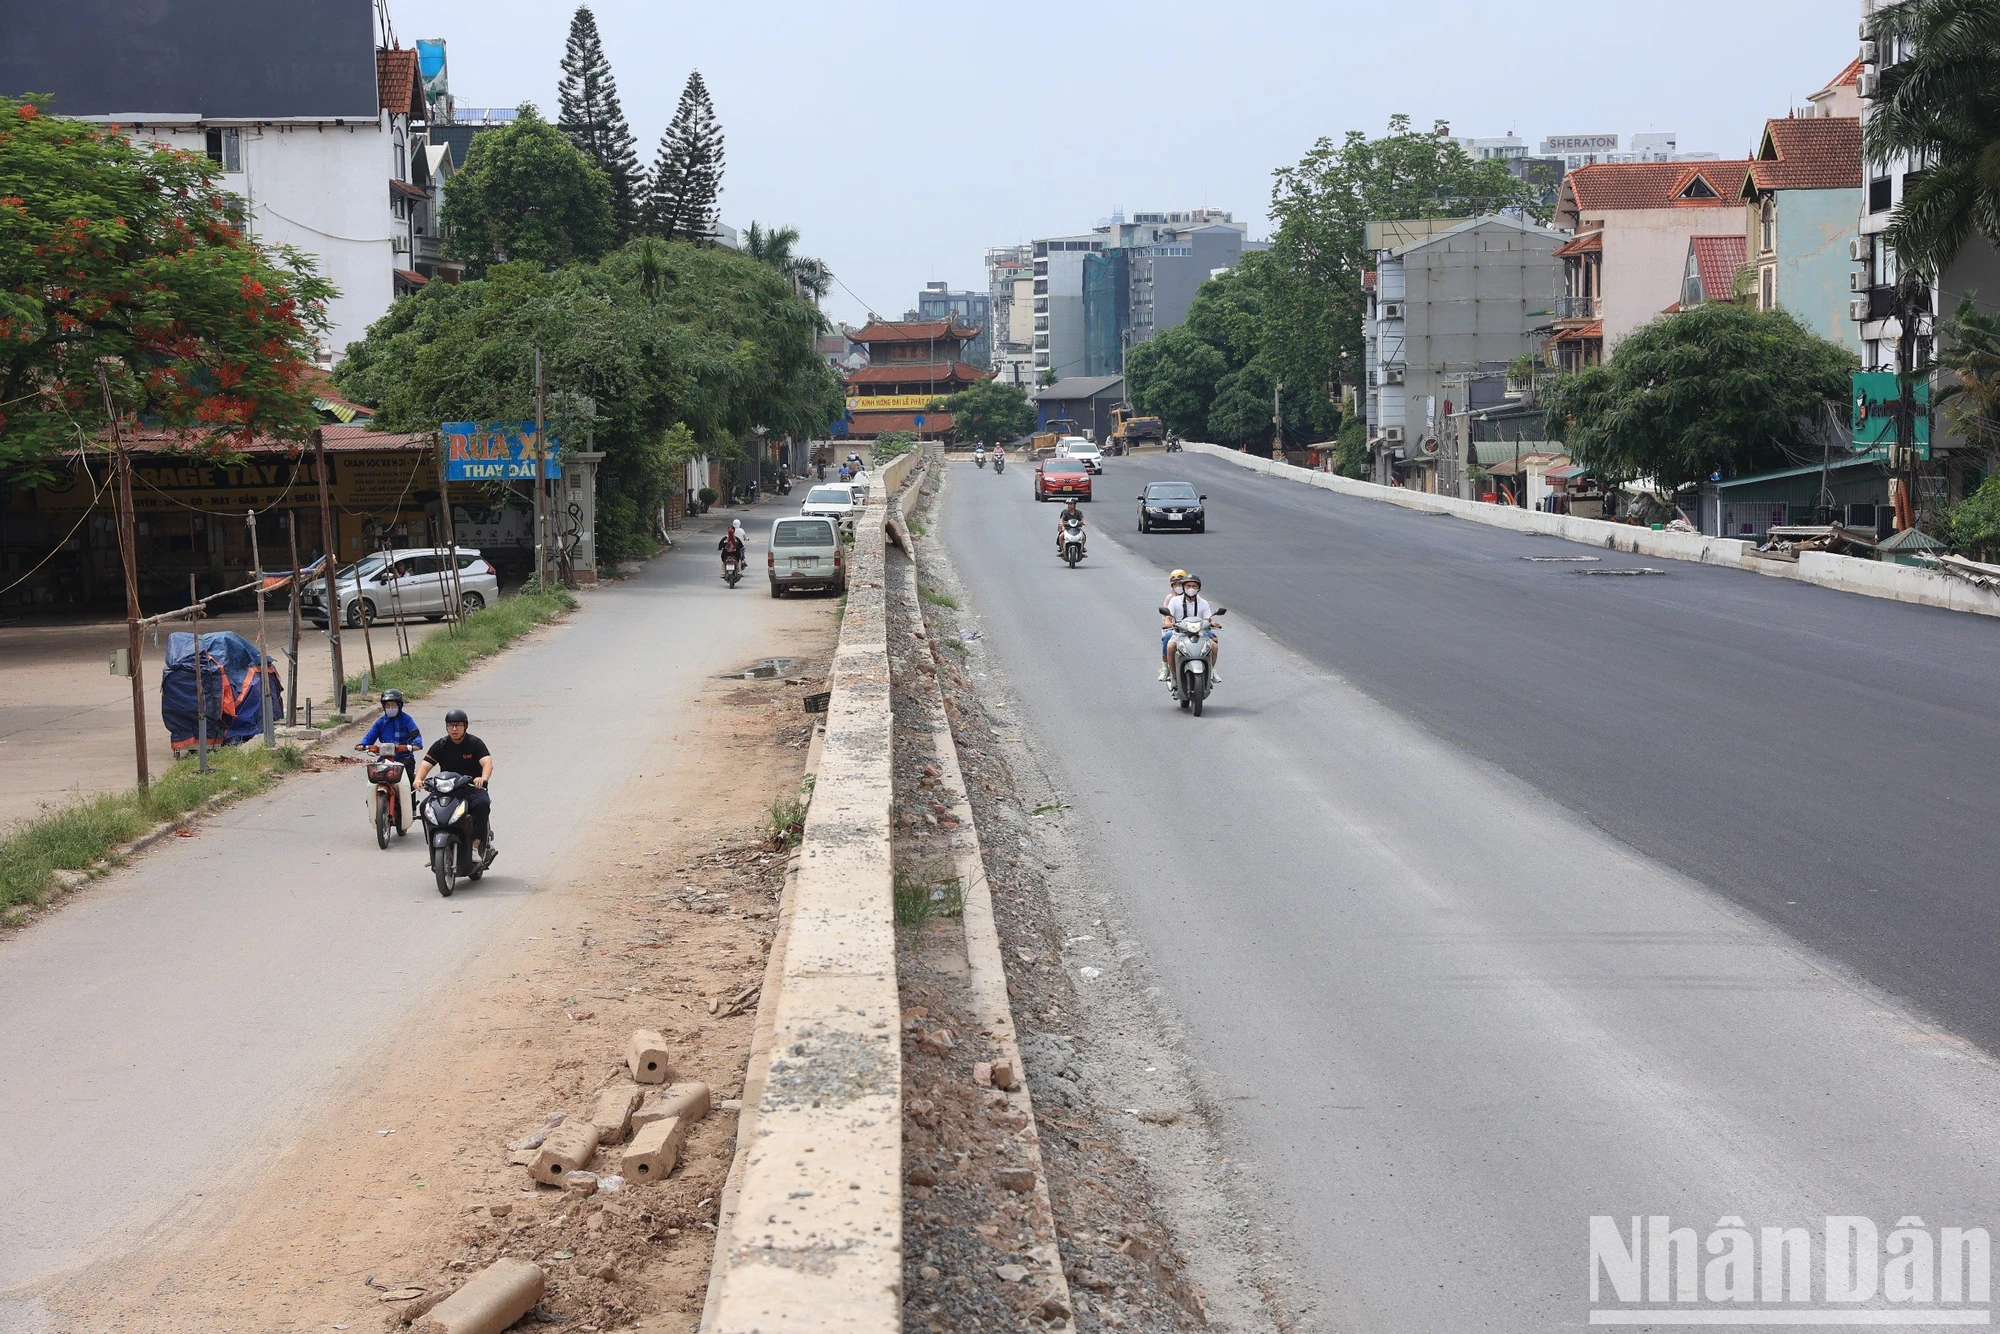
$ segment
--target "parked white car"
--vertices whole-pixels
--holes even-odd
[[[450,575],[453,552],[442,548],[425,549],[395,549],[371,554],[337,572],[336,586],[344,624],[353,628],[380,618],[441,620],[449,612],[454,594],[460,594],[465,615],[499,601],[499,575],[477,550],[455,549],[458,572],[456,580]],[[328,624],[324,578],[307,582],[300,595],[301,617],[322,628]]]
[[[1078,436],[1066,436],[1059,440],[1054,457],[1070,459],[1084,464],[1087,471],[1093,474],[1101,474],[1103,470],[1103,456],[1101,450],[1087,438]]]
[[[844,528],[851,529],[864,493],[851,484],[833,483],[815,484],[809,491],[800,509],[801,517],[831,517]]]
[[[771,594],[774,599],[793,589],[819,588],[839,594],[846,591],[844,546],[836,521],[828,517],[810,516],[775,520],[766,552]]]

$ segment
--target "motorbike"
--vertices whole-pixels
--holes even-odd
[[[974,457],[976,465],[981,469],[985,468],[988,462],[986,453],[983,451],[976,451]]]
[[[853,470],[848,466],[843,464],[839,470],[838,480],[843,483],[851,481],[854,475]]]
[[[823,483],[826,479],[827,466],[823,461],[816,465],[817,480]]]
[[[1176,622],[1170,648],[1169,691],[1182,710],[1190,710],[1196,718],[1202,715],[1204,702],[1213,687],[1212,678],[1215,644],[1208,634],[1212,622],[1199,618],[1187,618]],[[1227,609],[1216,609],[1213,617],[1218,620]]]
[[[1180,439],[1172,434],[1165,437],[1164,448],[1165,452],[1183,452]]]
[[[439,772],[428,777],[423,786],[424,798],[419,809],[430,853],[430,863],[440,895],[450,898],[460,877],[477,882],[492,863],[495,854],[490,835],[481,857],[475,864],[472,853],[472,838],[464,790],[472,787],[473,780],[459,773]]]
[[[736,587],[741,578],[744,562],[742,556],[724,556],[723,561],[723,578],[730,588]]]
[[[995,454],[993,461],[993,468],[996,475],[1004,472],[1006,459],[1004,454]]]
[[[789,495],[791,491],[791,481],[788,475],[780,474],[778,481],[778,491],[780,495]]]
[[[1084,525],[1080,518],[1064,520],[1062,554],[1070,569],[1074,569],[1085,554],[1085,532]]]
[[[398,756],[412,752],[408,745],[381,742],[372,747],[361,748],[370,752],[365,771],[372,787],[368,804],[379,848],[388,849],[392,829],[399,838],[408,834],[413,804],[408,787],[409,772]]]

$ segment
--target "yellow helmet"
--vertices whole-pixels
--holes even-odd
[[[1175,569],[1169,576],[1170,583],[1178,583],[1184,580],[1188,577],[1186,571],[1182,569]]]

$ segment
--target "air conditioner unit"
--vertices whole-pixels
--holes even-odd
[[[1872,285],[1871,276],[1866,269],[1858,269],[1850,272],[1850,290],[1859,293],[1868,291]]]
[[[1875,40],[1864,38],[1860,44],[1860,58],[1864,65],[1873,65],[1877,63],[1878,47]]]
[[[1405,316],[1405,304],[1400,302],[1384,302],[1379,306],[1380,318],[1387,320],[1402,320]]]
[[[1402,385],[1405,380],[1405,368],[1401,366],[1383,367],[1382,376],[1382,383],[1389,385]]]
[[[1852,322],[1865,322],[1869,320],[1872,303],[1867,297],[1849,301],[1849,317]]]
[[[1404,428],[1397,426],[1389,426],[1384,428],[1382,437],[1385,442],[1400,444],[1404,438]]]
[[[1865,100],[1870,100],[1874,98],[1878,90],[1879,84],[1879,76],[1871,72],[1864,72],[1857,79],[1856,87],[1858,96]]]
[[[408,253],[411,248],[411,241],[409,235],[400,233],[391,236],[391,243],[392,253]]]
[[[1857,263],[1868,263],[1872,257],[1872,249],[1871,238],[1864,236],[1857,236],[1850,239],[1848,246],[1848,252],[1850,260]]]

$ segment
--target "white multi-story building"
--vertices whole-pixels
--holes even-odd
[[[52,5],[33,10],[34,41],[16,45],[15,50],[88,53],[88,59],[39,58],[25,71],[0,62],[0,83],[52,92],[51,113],[121,126],[135,136],[205,155],[220,166],[222,188],[243,199],[248,230],[266,246],[290,245],[315,258],[321,273],[339,292],[328,308],[331,326],[318,356],[328,366],[388,308],[397,293],[423,284],[415,256],[420,225],[434,230],[445,164],[424,158],[420,127],[427,115],[416,50],[378,46],[372,0],[317,0],[312,6],[251,6],[225,34],[214,31],[212,7],[189,0],[150,0],[114,29],[84,31],[91,7]]]

